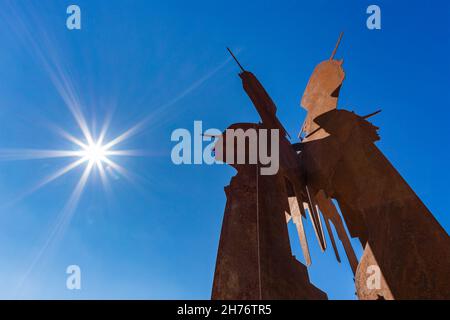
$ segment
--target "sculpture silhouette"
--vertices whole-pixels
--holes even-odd
[[[216,265],[212,294],[212,299],[325,299],[326,295],[311,284],[305,266],[292,257],[286,223],[292,220],[296,225],[306,264],[310,266],[311,260],[302,220],[309,216],[322,251],[327,249],[322,221],[324,220],[336,257],[340,262],[340,256],[330,227],[333,223],[354,274],[357,294],[360,299],[450,299],[450,239],[448,235],[406,182],[374,144],[379,138],[376,127],[366,120],[379,112],[362,117],[350,111],[337,109],[339,94],[345,75],[342,62],[334,59],[342,33],[330,59],[319,64],[314,71],[305,90],[301,104],[308,112],[299,136],[300,142],[291,144],[286,131],[276,116],[276,106],[256,77],[240,65],[243,86],[263,121],[258,124],[246,123],[234,124],[229,128],[245,130],[262,128],[280,131],[279,142],[280,171],[272,176],[260,175],[259,168],[263,163],[234,165],[237,171],[226,191],[227,199]],[[357,237],[365,249],[359,263],[344,226],[344,220],[351,237]],[[226,162],[225,150],[219,149],[215,158]],[[227,135],[221,135],[217,147],[223,146]],[[370,277],[379,277],[379,282],[372,286]],[[335,205],[336,201],[340,207],[341,215]],[[246,155],[251,148],[245,148]]]

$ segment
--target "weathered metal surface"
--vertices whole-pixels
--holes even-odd
[[[310,283],[306,267],[299,262],[292,255],[286,223],[285,211],[289,211],[288,196],[285,185],[284,177],[280,171],[277,175],[268,176],[260,175],[258,165],[241,165],[233,164],[237,171],[229,186],[225,188],[227,198],[217,258],[212,294],[212,299],[326,299],[326,295]],[[245,130],[257,126],[256,124],[234,124],[232,128],[241,128]]]
[[[326,194],[338,201],[351,235],[359,238],[363,246],[369,244],[375,260],[379,266],[392,294],[395,299],[439,299],[450,298],[450,239],[448,235],[405,181],[374,144],[379,138],[376,132],[377,128],[356,114],[345,110],[332,110],[320,116],[314,121],[330,134],[325,138],[305,143],[301,156],[302,165],[308,173],[308,182],[315,190],[324,190]],[[370,297],[362,293],[359,298]],[[365,283],[361,283],[356,287],[361,287]]]
[[[331,58],[319,64],[312,74],[300,103],[308,112],[301,131],[307,136],[294,145],[288,140],[286,131],[276,116],[276,106],[256,77],[241,66],[243,87],[261,117],[262,124],[235,124],[230,128],[263,128],[280,130],[280,171],[274,176],[260,176],[257,165],[233,165],[237,170],[237,174],[226,189],[227,201],[218,252],[212,297],[216,299],[323,299],[327,296],[311,284],[305,267],[292,256],[286,224],[292,220],[296,225],[306,263],[311,264],[307,240],[304,232],[302,216],[306,218],[305,207],[308,212],[321,248],[326,249],[325,237],[321,220],[323,216],[336,257],[341,260],[331,229],[331,223],[335,226],[338,237],[341,241],[355,277],[357,294],[360,299],[450,299],[450,237],[406,182],[374,144],[379,138],[376,127],[366,120],[379,112],[363,117],[349,111],[337,109],[338,96],[345,76],[341,61],[334,58],[341,36]],[[353,238],[357,237],[365,249],[359,264],[343,222]],[[374,269],[379,271],[379,287],[373,287]],[[333,199],[339,204],[341,216],[333,203]]]

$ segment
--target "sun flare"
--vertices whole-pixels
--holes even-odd
[[[91,143],[86,146],[81,152],[81,157],[86,159],[88,161],[99,166],[102,162],[106,162],[107,160],[107,150],[104,145],[103,145],[99,142],[94,142],[96,143]]]

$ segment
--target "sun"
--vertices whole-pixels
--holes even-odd
[[[80,155],[88,161],[93,164],[96,164],[97,166],[101,165],[102,162],[107,162],[107,151],[106,146],[101,144],[101,142],[94,142],[85,146],[82,150]]]
[[[72,150],[54,149],[0,149],[0,160],[39,160],[55,158],[66,158],[70,159],[68,164],[58,169],[40,181],[33,187],[18,197],[21,198],[32,193],[81,166],[85,166],[84,170],[69,199],[68,202],[74,201],[74,205],[71,211],[75,210],[76,206],[87,181],[94,170],[98,171],[105,190],[108,189],[108,174],[117,179],[116,173],[128,180],[134,180],[130,172],[117,162],[117,158],[124,157],[132,157],[141,156],[146,153],[142,150],[126,150],[118,148],[121,143],[128,139],[139,131],[143,125],[143,122],[138,123],[121,134],[110,140],[106,140],[109,124],[109,120],[104,123],[100,132],[97,136],[90,129],[81,111],[78,107],[73,107],[71,110],[77,123],[81,130],[81,135],[77,137],[57,126],[53,127],[60,136],[73,144]]]
[[[0,149],[0,161],[28,160],[68,159],[68,163],[64,166],[57,169],[39,181],[31,188],[19,194],[11,203],[18,201],[60,178],[79,167],[84,166],[81,174],[59,215],[55,220],[53,227],[49,230],[49,234],[44,245],[37,253],[34,259],[21,280],[19,286],[20,287],[51,243],[58,242],[68,225],[77,208],[84,190],[93,171],[97,171],[106,194],[110,193],[109,176],[116,180],[122,177],[133,183],[136,177],[116,161],[121,157],[138,157],[148,154],[143,150],[120,149],[120,145],[144,128],[147,119],[142,120],[127,130],[110,140],[106,140],[109,127],[109,119],[105,120],[98,135],[89,126],[78,104],[68,104],[68,106],[81,132],[79,136],[75,136],[56,125],[52,126],[58,134],[68,142],[72,143],[72,149]]]

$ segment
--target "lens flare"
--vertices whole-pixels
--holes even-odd
[[[86,159],[90,162],[94,164],[95,164],[98,168],[101,163],[105,161],[106,155],[106,148],[98,142],[88,144],[81,152],[81,157]]]

